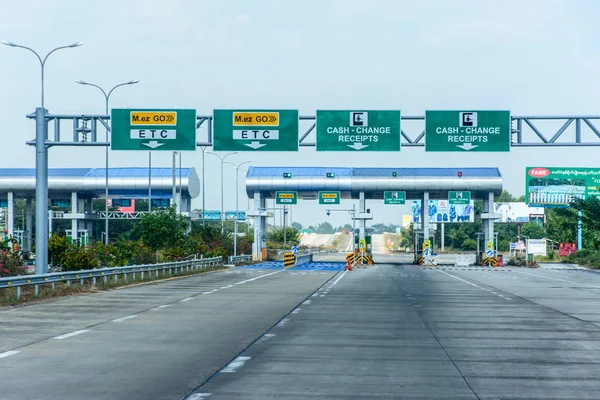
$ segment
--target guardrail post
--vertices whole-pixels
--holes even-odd
[[[20,299],[21,295],[21,288],[19,285],[16,289],[16,293],[17,299]]]
[[[160,277],[159,276],[159,270],[157,266],[156,271],[156,278]]]
[[[132,280],[135,281],[136,279],[136,275],[135,270],[133,270],[132,275]]]
[[[67,280],[67,287],[70,287],[71,285],[71,280]]]
[[[84,284],[84,279],[82,279],[84,278],[80,279],[80,285],[83,286]]]
[[[96,286],[96,277],[93,277],[92,281],[92,285],[95,286]]]
[[[115,285],[118,281],[118,273],[115,273],[114,275],[114,279]]]
[[[39,293],[39,286],[40,285],[36,284],[34,286],[34,295],[37,297]]]
[[[141,274],[141,280],[144,280],[144,272],[142,269]]]
[[[105,274],[104,279],[104,285],[108,284],[107,283],[108,278]]]
[[[52,282],[52,291],[55,291],[56,289],[56,283],[54,282]]]

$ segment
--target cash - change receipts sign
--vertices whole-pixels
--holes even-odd
[[[510,111],[426,111],[425,118],[425,143],[426,151],[510,151],[511,129]]]
[[[116,150],[196,150],[196,111],[192,109],[170,110],[160,110],[156,109],[146,110],[115,109],[111,111],[111,149]]]
[[[377,151],[400,151],[400,111],[347,111],[317,110],[316,115],[316,151],[343,151],[354,150]]]
[[[267,151],[298,151],[298,110],[214,110],[214,151],[250,151],[254,150]]]

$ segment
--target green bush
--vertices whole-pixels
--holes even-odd
[[[90,248],[76,246],[72,246],[64,253],[63,268],[66,271],[72,271],[101,268],[100,261],[96,257],[93,250]]]
[[[461,246],[461,249],[465,251],[471,251],[476,250],[477,246],[477,242],[473,239],[472,239],[469,238],[464,240]]]
[[[52,235],[48,241],[48,260],[51,265],[56,266],[63,266],[64,264],[65,253],[71,246],[65,236],[56,235]]]
[[[2,250],[0,253],[0,277],[14,276],[23,275],[26,273],[26,269],[23,265],[23,261],[19,255],[10,251]]]

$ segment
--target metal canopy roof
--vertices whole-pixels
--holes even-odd
[[[408,199],[417,199],[422,197],[423,192],[429,192],[432,199],[446,199],[449,191],[470,191],[473,198],[486,198],[490,192],[499,195],[502,190],[502,178],[498,168],[359,168],[319,167],[249,167],[246,177],[246,188],[248,196],[253,197],[256,191],[266,198],[275,198],[275,191],[297,191],[300,199],[315,199],[320,191],[332,190],[341,192],[342,198],[358,198],[360,192],[365,192],[366,199],[383,199],[383,191],[406,191]],[[283,178],[284,173],[291,173],[291,178]],[[327,173],[334,173],[335,177],[327,177]]]
[[[58,168],[49,170],[48,186],[49,198],[70,198],[71,192],[76,192],[83,197],[103,198],[105,190],[105,168]],[[109,197],[114,198],[148,198],[148,180],[149,172],[148,168],[126,167],[124,168],[109,168]],[[7,168],[0,170],[0,196],[5,197],[8,192],[13,192],[16,197],[35,197],[35,169],[23,169]],[[172,168],[152,168],[152,176],[151,181],[153,198],[170,198],[172,194]],[[200,183],[199,178],[194,168],[181,168],[181,182],[183,198],[196,198],[200,192]],[[179,188],[179,169],[176,169],[176,183]]]

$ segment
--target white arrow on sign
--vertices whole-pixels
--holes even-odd
[[[164,145],[164,143],[160,143],[156,141],[151,141],[147,143],[141,143],[144,145],[149,147],[153,149],[157,148],[163,145]]]
[[[457,145],[457,147],[461,148],[468,151],[469,150],[471,150],[477,147],[478,147],[478,145],[474,145],[470,143],[466,143],[462,145]]]
[[[354,143],[353,145],[349,145],[347,146],[356,150],[361,150],[369,146],[370,145],[364,145],[361,143]]]
[[[248,144],[245,144],[245,145],[254,149],[258,149],[266,145],[256,141],[254,141]]]

